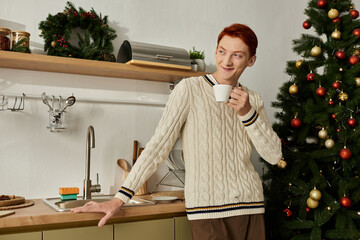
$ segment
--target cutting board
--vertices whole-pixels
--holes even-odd
[[[13,214],[15,214],[15,211],[10,210],[8,211],[0,211],[0,218],[3,217]]]

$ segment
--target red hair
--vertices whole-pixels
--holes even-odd
[[[256,49],[258,45],[258,42],[257,37],[253,30],[247,26],[242,24],[235,23],[223,29],[223,31],[219,34],[217,44],[219,44],[220,40],[226,35],[232,37],[237,37],[241,39],[248,47],[249,48],[250,56],[254,56],[256,53]]]

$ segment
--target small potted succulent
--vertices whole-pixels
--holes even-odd
[[[190,60],[191,58],[192,70],[195,71],[199,71],[204,72],[205,70],[205,63],[204,61],[205,55],[204,51],[199,51],[194,48],[196,47],[193,47],[193,48],[189,50]]]

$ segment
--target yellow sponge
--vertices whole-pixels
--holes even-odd
[[[79,188],[77,187],[60,187],[59,190],[59,194],[65,195],[74,194],[78,194],[79,192]]]

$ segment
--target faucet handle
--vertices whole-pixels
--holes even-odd
[[[99,175],[97,172],[97,184],[93,185],[91,185],[90,191],[93,192],[100,192],[101,190],[101,185],[99,183]]]

